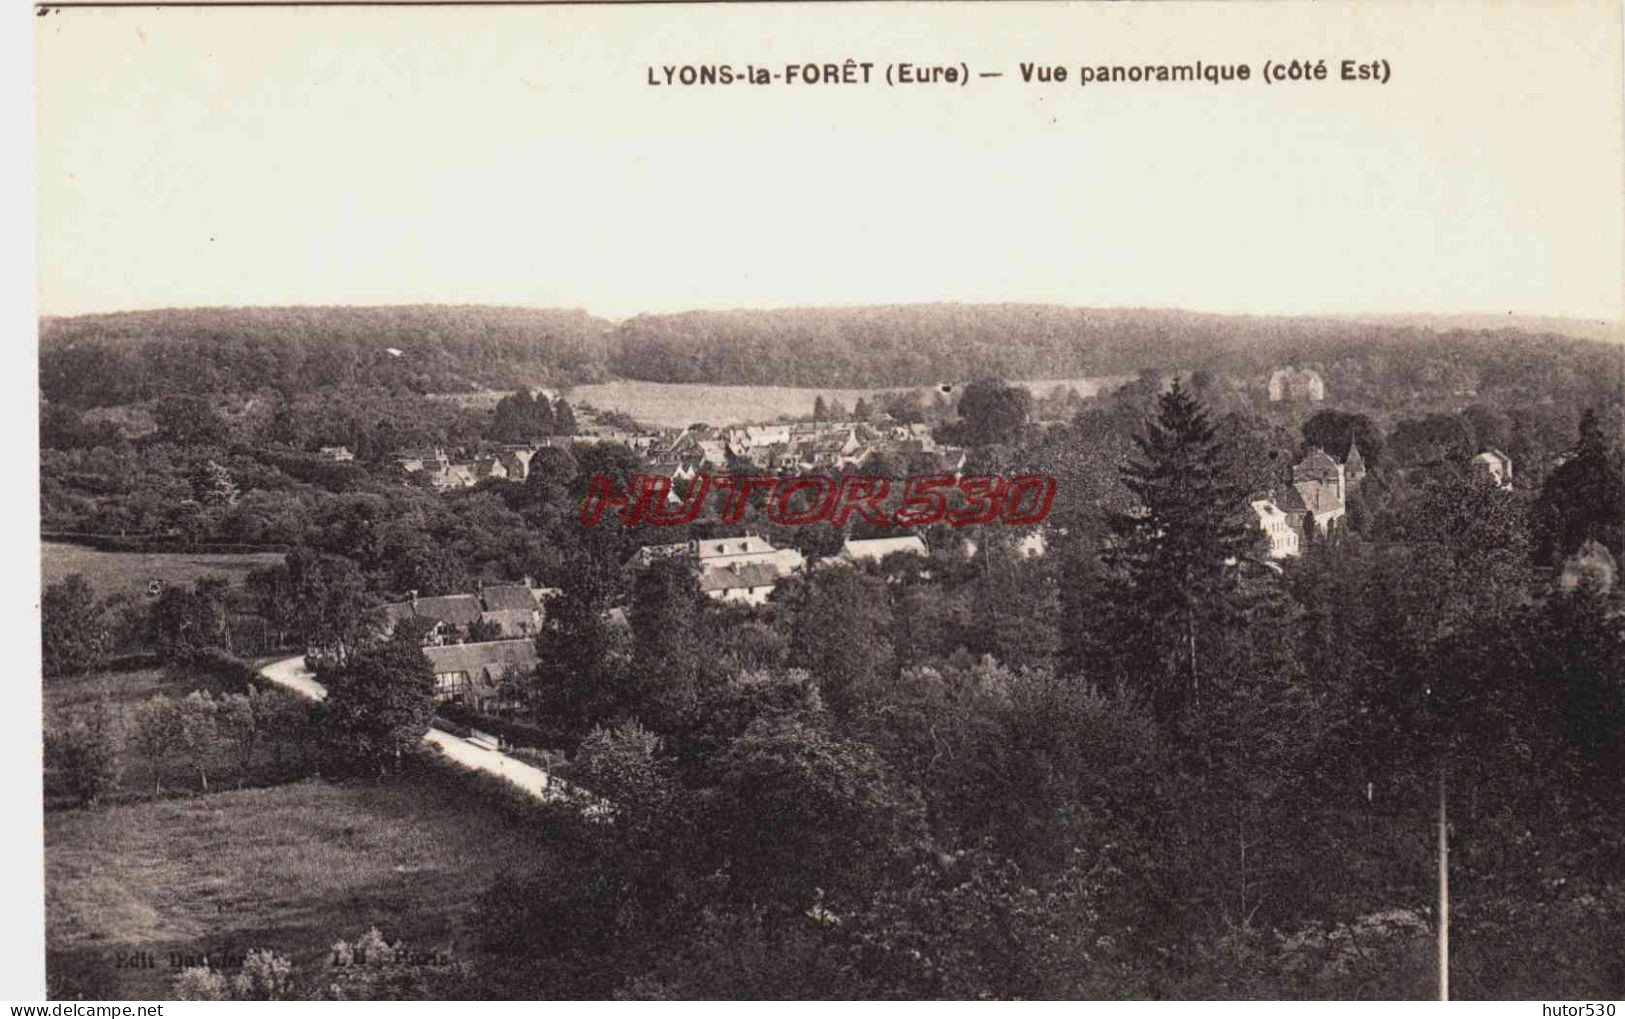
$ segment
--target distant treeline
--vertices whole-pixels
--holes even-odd
[[[699,382],[841,387],[922,385],[983,375],[1029,379],[1132,374],[1144,368],[1203,370],[1262,385],[1271,369],[1293,364],[1321,371],[1331,399],[1402,407],[1411,397],[1494,392],[1520,399],[1562,395],[1578,403],[1605,402],[1619,390],[1621,348],[1597,341],[1506,329],[1437,331],[1407,324],[1346,319],[1228,316],[1156,309],[1091,309],[1044,305],[977,305],[933,304],[826,309],[751,310],[638,316],[621,324],[613,335],[610,369],[618,376],[658,382]]]
[[[582,312],[482,307],[223,309],[156,311],[45,320],[42,333],[41,388],[47,399],[80,408],[136,403],[168,394],[276,389],[287,395],[349,385],[427,393],[582,383],[614,376],[656,382],[832,387],[919,386],[980,376],[1035,379],[1132,374],[1143,369],[1208,370],[1260,388],[1271,369],[1293,364],[1321,371],[1331,400],[1394,409],[1450,397],[1494,394],[1512,399],[1542,401],[1560,396],[1582,406],[1618,399],[1621,351],[1615,344],[1511,329],[1435,330],[1395,321],[1229,316],[1146,309],[1087,309],[1045,305],[926,305],[708,312],[637,316],[616,326]]]
[[[48,400],[85,408],[136,403],[176,393],[208,394],[273,389],[290,395],[330,387],[353,385],[430,393],[595,381],[602,377],[609,323],[580,311],[473,306],[404,306],[368,308],[334,307],[178,309],[44,319],[41,329],[40,389]]]

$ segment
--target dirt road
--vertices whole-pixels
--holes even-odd
[[[465,766],[500,777],[539,799],[548,800],[564,795],[568,787],[560,780],[555,780],[543,770],[494,750],[478,746],[468,741],[440,730],[430,729],[423,740],[440,748],[445,756]],[[326,696],[326,690],[305,667],[303,657],[295,657],[270,663],[260,668],[261,674],[274,683],[310,699],[323,700]]]

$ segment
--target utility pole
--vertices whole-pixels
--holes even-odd
[[[1437,854],[1438,859],[1437,934],[1438,977],[1438,996],[1440,1001],[1449,1001],[1449,855],[1446,771],[1441,761],[1438,774]]]

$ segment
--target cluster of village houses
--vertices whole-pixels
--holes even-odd
[[[548,599],[560,592],[556,589],[537,587],[528,577],[520,584],[483,585],[472,593],[420,598],[417,594],[383,607],[387,633],[409,618],[427,624],[423,632],[423,650],[434,669],[438,701],[460,703],[485,711],[512,706],[517,692],[508,681],[538,664],[535,637],[541,631]],[[809,568],[808,560],[795,548],[778,548],[761,536],[749,534],[642,547],[624,566],[635,572],[664,557],[688,557],[697,565],[699,589],[712,600],[761,606],[785,578]],[[920,535],[845,540],[839,555],[819,561],[815,569],[880,561],[896,553],[927,558],[929,550]],[[1042,530],[1033,529],[1018,542],[1018,554],[1037,557],[1046,551]],[[978,547],[968,540],[961,542],[960,553],[973,556]],[[624,611],[612,610],[611,622],[625,623]]]
[[[1251,507],[1269,543],[1269,555],[1273,560],[1299,556],[1304,542],[1315,535],[1325,536],[1340,525],[1346,514],[1348,494],[1366,477],[1366,466],[1357,444],[1351,444],[1349,453],[1341,463],[1320,449],[1312,450],[1292,468],[1291,483],[1268,493],[1260,493],[1251,500]],[[1504,453],[1491,448],[1476,455],[1471,461],[1473,469],[1481,471],[1501,487],[1511,488],[1513,464]]]
[[[393,459],[407,474],[425,473],[434,487],[440,491],[471,487],[489,478],[525,481],[537,450],[614,442],[644,455],[654,471],[683,483],[702,471],[721,472],[738,463],[766,471],[860,468],[878,456],[926,454],[936,457],[942,469],[952,474],[964,466],[965,450],[936,443],[927,424],[901,424],[884,421],[817,422],[731,427],[717,430],[694,428],[642,434],[600,427],[572,435],[545,437],[531,444],[511,445],[457,463],[443,449],[399,452]]]
[[[511,703],[514,693],[506,683],[513,671],[527,672],[538,663],[535,638],[541,631],[547,599],[559,593],[557,589],[537,587],[528,577],[518,584],[480,585],[474,592],[421,598],[414,590],[405,600],[383,606],[386,635],[408,619],[426,623],[422,633],[423,651],[435,672],[437,701],[464,703],[484,711]]]
[[[467,488],[489,478],[525,481],[537,450],[614,442],[635,450],[659,473],[685,483],[702,471],[721,472],[743,465],[768,472],[861,468],[876,457],[930,455],[943,472],[958,473],[965,464],[965,450],[936,443],[929,425],[882,421],[804,422],[639,433],[590,425],[579,434],[547,437],[532,444],[507,446],[464,462],[453,462],[443,450],[399,453],[394,461],[408,473],[424,472],[438,490]],[[511,706],[515,692],[508,679],[537,665],[535,636],[541,631],[546,599],[558,591],[537,587],[527,578],[523,583],[483,586],[473,593],[410,599],[384,607],[389,629],[409,618],[427,621],[424,650],[436,672],[437,698],[489,711]],[[1346,515],[1349,492],[1366,477],[1366,465],[1356,444],[1341,462],[1316,448],[1292,467],[1290,483],[1249,500],[1273,560],[1300,556],[1307,539],[1334,531]],[[687,556],[697,564],[700,590],[711,599],[748,605],[763,605],[782,580],[809,567],[799,550],[776,547],[759,535],[749,534],[643,547],[625,566],[635,571],[664,556]],[[846,540],[839,555],[818,565],[875,563],[897,553],[928,557],[922,537],[911,535]],[[1274,371],[1267,385],[1271,401],[1318,402],[1325,398],[1325,384],[1315,371],[1293,367]],[[1476,456],[1473,464],[1503,486],[1511,486],[1512,463],[1504,454],[1492,449]],[[1018,555],[1039,556],[1046,552],[1043,528],[1028,529],[1017,541]],[[960,553],[974,556],[977,546],[969,539],[960,541]],[[615,622],[625,622],[624,613],[614,610]],[[339,457],[348,450],[323,450]]]
[[[538,664],[535,637],[541,632],[547,599],[559,591],[535,586],[529,578],[518,584],[483,585],[472,593],[420,598],[416,594],[383,608],[389,629],[409,618],[425,621],[424,648],[436,675],[437,697],[487,711],[513,706],[516,692],[508,680]],[[1271,559],[1300,556],[1307,535],[1332,533],[1346,516],[1349,491],[1366,477],[1366,467],[1356,444],[1341,463],[1317,448],[1293,466],[1290,484],[1251,500],[1251,507],[1266,538]],[[642,547],[624,566],[637,571],[663,557],[689,557],[697,566],[700,591],[713,600],[755,606],[765,603],[782,580],[810,567],[805,557],[796,548],[779,548],[758,534],[745,534]],[[837,556],[818,561],[817,568],[879,562],[896,553],[927,558],[930,550],[918,534],[846,540]],[[1495,449],[1474,456],[1473,465],[1502,487],[1511,485],[1512,461]],[[1043,527],[1034,527],[1017,539],[1017,554],[1034,558],[1046,553]],[[977,544],[965,537],[957,550],[967,557],[976,555]],[[625,623],[624,612],[613,611],[614,622]]]
[[[935,456],[944,472],[957,473],[966,461],[965,449],[938,443],[928,423],[900,423],[883,414],[875,420],[828,422],[808,421],[711,429],[701,426],[639,433],[588,422],[575,434],[543,437],[527,444],[512,444],[462,460],[454,460],[444,449],[399,451],[392,459],[408,474],[424,474],[438,491],[470,488],[490,478],[524,482],[539,448],[614,443],[633,449],[675,482],[685,482],[701,471],[722,472],[736,465],[772,472],[859,468],[880,456]],[[1325,399],[1326,384],[1315,370],[1295,367],[1276,369],[1266,382],[1271,402],[1318,402]],[[323,448],[322,454],[338,460],[354,459],[346,448]]]

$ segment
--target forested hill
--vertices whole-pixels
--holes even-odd
[[[1619,347],[1556,335],[1503,329],[1438,329],[1408,322],[1328,318],[1232,316],[1157,309],[1092,309],[1045,305],[979,305],[933,304],[823,309],[750,310],[639,316],[622,323],[613,334],[612,372],[620,376],[660,382],[722,382],[836,387],[915,385],[985,373],[1012,378],[1051,378],[1129,374],[1144,368],[1209,369],[1247,378],[1291,362],[1324,368],[1342,362],[1364,362],[1402,388],[1451,384],[1455,388],[1514,385],[1534,370],[1533,385],[1575,372],[1591,376],[1600,366],[1618,374]]]
[[[582,311],[483,306],[394,306],[172,309],[43,319],[41,326],[41,390],[48,399],[82,407],[133,403],[172,393],[204,394],[271,388],[291,393],[347,384],[407,388],[424,393],[596,381],[602,377],[611,323]]]
[[[170,310],[46,320],[43,324],[40,385],[46,398],[81,407],[133,403],[174,392],[211,393],[273,388],[292,393],[349,383],[443,393],[589,382],[612,376],[646,381],[846,388],[925,385],[983,374],[1029,379],[1132,374],[1142,369],[1209,371],[1256,383],[1276,367],[1293,364],[1319,369],[1335,399],[1398,407],[1422,399],[1492,393],[1519,400],[1572,399],[1585,406],[1618,399],[1622,346],[1559,335],[1550,321],[1533,330],[1448,327],[1429,320],[1231,316],[1155,309],[1091,309],[1044,305],[921,304],[841,308],[713,311],[641,315],[615,325],[580,311],[448,306]]]

